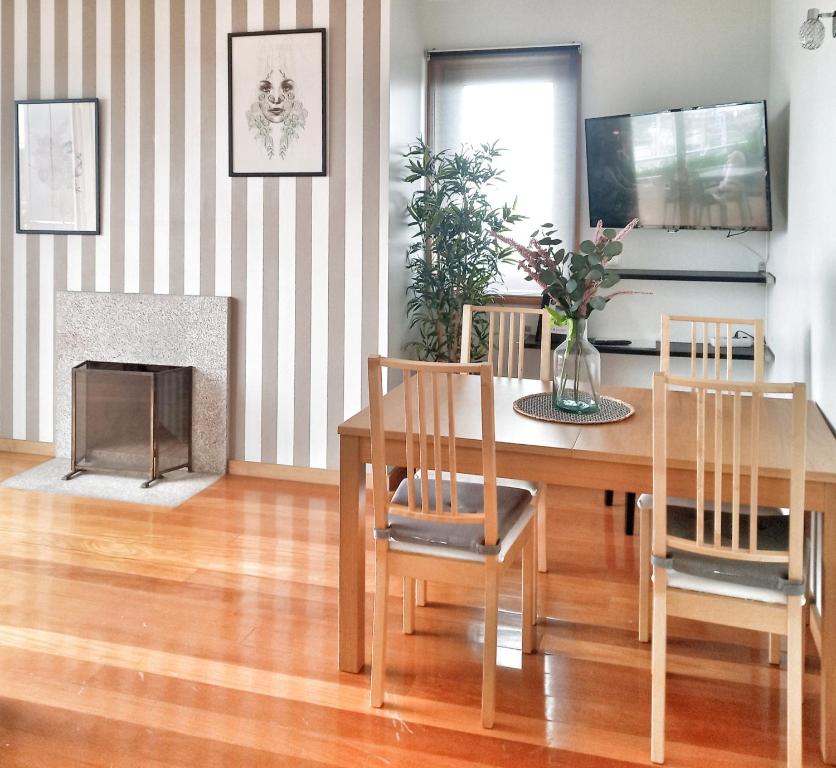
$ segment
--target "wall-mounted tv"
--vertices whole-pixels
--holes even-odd
[[[766,101],[740,103],[677,109],[652,113],[591,118],[585,121],[590,227],[600,220],[608,227],[621,227],[637,216],[641,226],[670,229],[771,230],[771,224]]]

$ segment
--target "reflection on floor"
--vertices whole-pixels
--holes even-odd
[[[415,636],[399,634],[397,587],[393,581],[386,707],[379,711],[368,708],[368,672],[355,676],[336,671],[337,490],[228,476],[175,510],[0,488],[0,763],[4,766],[327,766],[622,766],[648,763],[650,701],[649,648],[636,641],[637,541],[624,536],[620,507],[606,508],[599,494],[562,489],[551,492],[549,574],[540,576],[540,611],[548,615],[539,628],[539,654],[523,659],[519,649],[518,584],[509,576],[502,601],[496,729],[487,733],[479,727],[482,621],[479,594],[430,584],[428,607],[417,609]],[[768,666],[765,636],[674,620],[669,655],[668,766],[777,766],[784,763],[784,710],[782,672]],[[809,641],[804,706],[805,766],[821,765],[818,748],[818,660]],[[0,453],[0,480],[45,459]],[[366,604],[371,611],[372,568],[369,560]]]

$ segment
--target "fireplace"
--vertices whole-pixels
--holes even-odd
[[[146,478],[143,489],[162,478],[165,473],[184,468],[192,470],[192,367],[87,361],[72,368],[72,405],[71,470],[63,479],[68,480],[87,470],[127,473],[142,473]]]

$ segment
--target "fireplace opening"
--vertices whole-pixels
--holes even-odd
[[[68,480],[87,470],[123,473],[143,473],[146,478],[141,487],[147,488],[166,473],[180,469],[192,470],[191,438],[192,420],[192,367],[87,361],[74,367],[72,373],[72,429],[71,470],[63,479]]]

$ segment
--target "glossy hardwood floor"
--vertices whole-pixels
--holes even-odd
[[[504,581],[500,635],[496,729],[486,733],[479,726],[481,662],[479,594],[429,585],[429,605],[416,611],[416,635],[398,633],[399,603],[393,583],[386,707],[379,711],[368,707],[368,676],[336,671],[337,493],[334,489],[228,476],[176,510],[0,489],[0,766],[240,767],[249,766],[606,766],[649,764],[650,648],[636,642],[637,539],[624,538],[621,507],[605,508],[599,494],[554,490],[550,495],[550,573],[540,576],[540,608],[548,617],[539,628],[539,654],[521,658],[517,580]],[[668,766],[778,766],[784,764],[784,672],[768,666],[765,636],[672,620],[668,688]],[[818,766],[818,661],[808,641],[804,711],[805,765]],[[44,458],[0,454],[0,479],[20,471]],[[371,610],[372,567],[367,574],[367,607]]]

